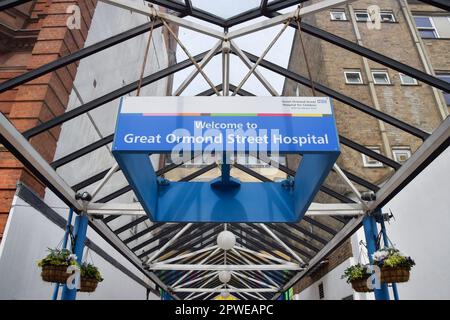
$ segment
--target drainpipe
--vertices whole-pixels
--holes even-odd
[[[426,51],[425,46],[420,36],[415,24],[412,14],[406,1],[404,0],[399,0],[400,5],[407,24],[412,37],[415,44],[426,73],[435,76],[434,70],[429,56]],[[441,92],[437,89],[431,86],[436,103],[437,108],[440,115],[443,120],[449,115],[448,109],[444,101],[444,98]]]
[[[381,110],[375,87],[370,69],[368,60],[366,57],[362,57],[363,61],[363,65],[364,71],[368,80],[369,85],[369,89],[372,101],[375,109],[381,111]],[[381,120],[377,120],[382,139],[383,147],[386,156],[393,159],[392,152],[386,130],[385,124]],[[347,4],[348,8],[351,22],[354,30],[358,45],[363,46],[362,40],[355,17],[354,10],[351,4]]]

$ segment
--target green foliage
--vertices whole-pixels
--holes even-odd
[[[76,260],[76,256],[72,254],[71,253],[68,249],[54,249],[48,248],[48,250],[49,254],[44,258],[43,259],[38,261],[38,266],[41,267],[50,265],[57,266],[61,266],[78,265],[77,261]]]
[[[352,266],[351,266],[346,269],[341,277],[341,279],[342,279],[346,278],[348,283],[358,280],[365,279],[367,279],[370,275],[367,270],[367,266],[359,264],[356,265]]]
[[[404,255],[398,250],[394,248],[383,248],[374,253],[373,257],[375,262],[379,267],[398,268],[405,268],[409,270],[415,265],[414,260],[409,257]]]
[[[83,263],[80,268],[82,277],[90,278],[94,278],[95,279],[99,282],[103,281],[103,279],[97,267],[92,264],[88,263]]]

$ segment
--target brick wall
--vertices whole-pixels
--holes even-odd
[[[295,284],[293,288],[295,294],[299,293],[320,279],[326,274],[338,266],[343,262],[349,258],[353,256],[351,244],[350,240],[347,240],[340,246],[324,259],[323,258],[324,263],[305,277],[304,277]]]
[[[303,37],[310,64],[313,80],[318,82],[370,106],[374,106],[364,69],[362,57],[322,40],[304,34]],[[369,60],[369,69],[379,69],[388,71],[391,85],[376,85],[375,89],[381,111],[404,121],[425,131],[430,132],[437,128],[442,120],[439,114],[430,86],[419,82],[418,86],[405,86],[400,83],[399,72]],[[398,1],[382,0],[376,2],[381,10],[390,10],[397,20],[393,23],[382,23],[381,30],[370,30],[364,22],[356,22],[361,35],[363,46],[421,70],[425,70]],[[340,134],[362,145],[380,147],[383,154],[389,156],[383,148],[382,136],[376,119],[335,100],[334,103],[337,127]],[[341,145],[342,152],[338,160],[338,166],[380,186],[393,172],[389,167],[373,168],[364,167],[361,153]],[[356,35],[351,22],[349,9],[346,5],[335,8],[345,10],[348,21],[332,21],[328,10],[309,16],[303,21],[353,42],[357,42]],[[294,288],[297,294],[352,255],[350,243],[346,242],[328,257],[328,262],[312,274],[300,280]],[[450,40],[446,39],[424,40],[429,55],[436,70],[450,70],[448,56]],[[386,133],[391,147],[409,146],[413,153],[421,145],[422,141],[390,125],[386,125]],[[292,50],[289,65],[289,69],[308,77],[303,53],[296,36]],[[343,195],[352,195],[349,189],[335,173],[330,173],[325,184]],[[345,84],[344,69],[360,69],[364,84],[353,85]],[[297,93],[297,83],[287,80],[282,94],[289,96]],[[411,6],[411,11],[424,12],[440,12],[437,8],[421,4]],[[354,10],[366,10],[374,1],[361,0],[351,3]],[[319,202],[337,201],[319,192],[314,201]],[[288,164],[293,170],[298,166],[298,160],[288,155]],[[299,86],[299,95],[308,95],[312,92],[304,86]],[[362,191],[366,189],[362,186],[356,185]]]
[[[36,30],[37,37],[32,48],[24,52],[20,51],[0,52],[0,80],[3,81],[52,61],[83,48],[94,12],[97,0],[37,0],[34,4],[29,18],[24,27],[29,30]],[[17,129],[22,132],[65,112],[72,86],[76,73],[78,63],[74,63],[58,70],[29,82],[16,89],[0,94],[0,107],[2,112],[6,114]],[[0,239],[2,235],[16,186],[17,181],[21,181],[26,184],[39,194],[43,195],[45,187],[31,175],[3,146],[0,150]],[[48,162],[52,162],[60,129],[57,127],[49,131],[31,138],[30,142]],[[69,29],[66,24],[72,13],[65,13],[70,5],[78,5],[81,13],[81,29]]]

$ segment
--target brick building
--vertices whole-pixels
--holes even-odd
[[[450,81],[450,18],[449,13],[418,1],[392,0],[381,0],[373,7],[374,1],[356,1],[345,6],[333,8],[304,18],[305,22],[312,25],[423,71],[431,73],[444,80]],[[295,36],[289,64],[289,69],[308,77],[305,53],[309,63],[312,79],[335,90],[430,133],[448,116],[450,103],[449,96],[417,80],[358,55],[304,33],[301,34],[306,52],[302,51],[298,31]],[[342,103],[334,99],[337,126],[340,134],[401,164],[407,160],[421,144],[421,140],[413,136]],[[393,168],[342,145],[342,153],[337,163],[341,168],[359,176],[377,186],[381,186],[392,174]],[[308,277],[303,278],[296,286],[295,291],[300,292],[351,256],[352,247],[348,241],[328,259],[324,267]],[[283,95],[312,95],[311,88],[286,80]],[[351,192],[338,178],[330,174],[326,183],[335,190],[350,196]],[[298,160],[290,157],[287,163],[294,168]],[[365,187],[357,185],[360,191],[366,191]]]
[[[0,81],[5,81],[83,48],[87,39],[97,2],[96,0],[35,0],[0,12]],[[0,94],[0,111],[6,115],[18,129],[22,132],[63,113],[67,110],[79,62],[60,68],[56,71],[24,84],[19,87]],[[37,180],[0,144],[0,240],[2,235],[15,192],[17,182],[23,182],[43,197],[45,189],[43,185]],[[59,125],[48,132],[40,134],[30,139],[31,143],[44,157],[49,162],[53,162],[61,128]],[[169,36],[168,32],[163,28],[162,34],[165,40],[168,57],[168,63],[174,63],[175,55],[175,40]],[[168,78],[166,91],[171,92],[172,76]]]
[[[60,0],[43,0],[29,2],[20,6],[8,9],[0,13],[0,80],[4,81],[40,66],[55,60],[60,57],[83,48],[95,9],[97,0],[64,1]],[[65,112],[76,73],[78,64],[74,63],[42,77],[0,95],[1,112],[7,115],[12,122],[19,130],[24,131],[40,123]],[[0,156],[0,237],[1,237],[18,180],[24,182],[41,195],[44,193],[44,186],[31,175],[5,148],[1,147]],[[42,134],[31,139],[31,143],[44,157],[48,161],[52,162],[59,134],[59,128],[55,128],[49,133]],[[72,5],[78,5],[81,13],[80,28],[68,29],[67,22],[72,16],[74,12],[67,9]]]

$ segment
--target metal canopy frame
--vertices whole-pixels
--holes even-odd
[[[424,141],[422,145],[404,165],[375,152],[341,135],[340,144],[375,159],[392,168],[394,173],[382,187],[364,178],[335,166],[332,174],[339,176],[349,188],[348,194],[341,194],[324,184],[319,191],[334,200],[329,203],[313,203],[301,222],[277,224],[234,223],[225,225],[208,223],[202,224],[150,223],[139,204],[109,203],[114,199],[133,190],[127,185],[86,205],[75,198],[75,193],[97,183],[94,197],[113,175],[120,174],[120,168],[115,165],[70,186],[54,171],[112,142],[112,134],[56,160],[49,164],[29,143],[29,139],[136,90],[139,84],[137,80],[25,131],[22,135],[4,116],[0,114],[0,142],[11,152],[42,182],[76,212],[86,212],[91,216],[90,226],[153,282],[168,292],[176,299],[208,299],[225,287],[216,276],[219,270],[231,270],[233,276],[226,289],[243,299],[274,299],[310,272],[325,258],[360,227],[364,216],[378,210],[401,190],[450,144],[450,118],[445,119],[438,129],[431,134],[319,83],[313,83],[316,90],[368,115],[387,123]],[[235,38],[283,23],[296,28],[296,17],[352,2],[337,0],[324,0],[282,15],[276,11],[306,2],[301,0],[262,0],[259,7],[246,11],[227,19],[222,18],[193,6],[190,0],[183,1],[153,0],[148,2],[175,11],[169,14],[158,11],[153,7],[140,6],[126,0],[101,0],[107,3],[150,16],[154,20],[79,50],[0,84],[1,93],[118,44],[150,31],[152,23],[155,29],[170,23],[219,39],[218,43],[208,52],[202,53],[146,76],[142,80],[143,87],[194,65],[199,69],[194,70],[174,93],[179,96],[215,55],[223,54],[223,82],[197,95],[206,96],[221,93],[227,95],[232,92],[245,96],[254,95],[229,82],[229,53],[237,55],[268,91],[275,96],[279,94],[257,68],[264,68],[303,85],[311,87],[311,80],[255,55],[241,50],[235,42]],[[301,21],[300,29],[312,36],[411,76],[437,89],[450,93],[450,84],[431,75]],[[216,235],[225,228],[236,235],[237,247],[225,253],[216,247]],[[244,165],[234,164],[235,168],[263,182],[272,180]],[[183,181],[190,181],[215,168],[215,165],[205,166],[181,179]],[[369,203],[362,201],[358,186],[376,193],[376,200]],[[223,28],[223,32],[183,18],[190,16]],[[0,5],[0,11],[29,1],[4,0]],[[156,175],[161,176],[183,165],[169,164],[158,170]],[[229,32],[229,28],[262,17],[267,19]],[[448,2],[441,0],[424,2],[449,11]],[[133,215],[132,221],[113,228],[120,216]],[[288,176],[294,176],[296,172],[279,163],[278,168]],[[124,232],[137,227],[142,229],[130,236],[124,236]],[[260,158],[261,161],[269,163],[269,159]],[[349,197],[350,192],[355,195],[354,200]]]

